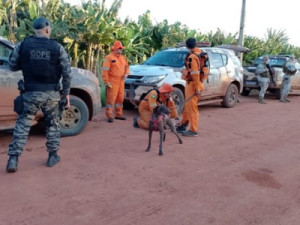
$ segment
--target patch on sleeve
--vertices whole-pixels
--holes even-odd
[[[108,62],[108,60],[109,59],[105,58],[104,57],[103,62]]]
[[[152,94],[151,97],[153,99],[157,98],[156,97],[156,95]]]

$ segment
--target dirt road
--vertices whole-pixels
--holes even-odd
[[[300,96],[291,96],[292,103],[281,103],[271,97],[267,98],[268,105],[257,104],[257,95],[248,97],[242,97],[241,102],[233,109],[224,109],[218,105],[200,106],[200,136],[195,138],[183,137],[183,145],[178,144],[175,136],[168,131],[163,148],[165,156],[158,156],[158,133],[154,133],[152,149],[146,154],[147,140],[147,132],[132,127],[132,118],[137,111],[125,111],[128,121],[116,121],[110,124],[105,121],[104,112],[100,113],[79,136],[63,138],[60,152],[61,162],[53,168],[47,168],[45,164],[47,157],[44,144],[45,140],[44,135],[34,131],[19,162],[19,171],[14,174],[6,174],[5,169],[7,158],[6,152],[11,135],[6,133],[0,133],[0,225],[114,225],[296,225],[300,223]]]

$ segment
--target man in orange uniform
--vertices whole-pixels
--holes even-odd
[[[199,97],[204,89],[204,87],[200,80],[200,63],[198,55],[200,55],[202,51],[196,47],[196,41],[193,37],[186,40],[186,45],[190,52],[187,56],[185,60],[185,65],[188,72],[182,77],[186,80],[185,93],[185,97],[186,101],[184,105],[183,117],[181,121],[182,125],[177,128],[177,132],[182,134],[184,136],[189,136],[191,137],[198,136],[198,123],[199,119],[198,104]],[[190,129],[186,130],[189,123],[190,125]]]
[[[126,120],[126,119],[123,115],[124,88],[124,82],[129,73],[129,66],[126,57],[122,55],[122,51],[125,47],[123,45],[120,41],[115,41],[112,47],[112,52],[103,59],[103,63],[102,72],[103,79],[106,86],[106,110],[107,122],[113,122],[114,107],[115,109],[115,119]]]
[[[140,116],[139,117],[135,116],[133,126],[137,128],[139,127],[148,130],[149,128],[149,124],[151,116],[153,112],[153,109],[159,104],[163,104],[167,106],[170,111],[170,118],[174,118],[179,122],[176,105],[175,104],[171,97],[171,93],[174,90],[171,84],[165,83],[158,90],[154,89],[148,93],[145,97],[141,102],[139,106],[139,112]]]

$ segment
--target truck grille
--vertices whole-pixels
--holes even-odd
[[[131,84],[129,83],[125,83],[125,89],[130,89]],[[139,85],[133,85],[133,89],[135,90],[138,86]]]
[[[135,79],[139,80],[143,78],[143,76],[139,75],[130,75],[126,78],[129,79]]]
[[[141,79],[145,76],[137,75],[129,75],[126,80],[125,83],[125,89],[130,89],[131,83],[141,83]],[[132,85],[134,90],[139,86],[137,85]]]

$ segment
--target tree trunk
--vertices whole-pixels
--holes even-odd
[[[18,27],[17,23],[16,6],[17,3],[13,1],[11,3],[11,7],[12,7],[10,11],[9,18],[8,28],[9,30],[9,39],[14,43],[18,42],[17,41],[15,34],[15,31]]]
[[[72,66],[77,67],[78,67],[78,44],[75,40],[74,44],[74,48],[73,52],[74,56],[72,62]]]
[[[90,43],[88,43],[86,58],[86,69],[91,71],[91,67],[92,53],[92,44]]]

